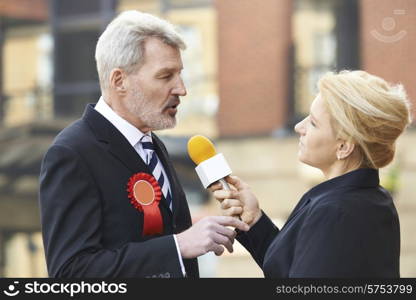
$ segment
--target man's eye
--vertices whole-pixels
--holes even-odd
[[[172,74],[167,74],[160,77],[162,79],[170,79],[172,76]]]

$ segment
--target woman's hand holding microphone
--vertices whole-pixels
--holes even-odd
[[[227,176],[225,179],[231,187],[231,190],[224,190],[221,183],[213,184],[209,189],[217,200],[221,203],[221,209],[222,215],[227,216],[240,217],[242,221],[249,225],[251,227],[259,220],[262,214],[256,196],[252,192],[249,186],[239,178],[236,176]]]

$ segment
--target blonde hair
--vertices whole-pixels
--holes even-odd
[[[155,16],[137,11],[132,10],[123,12],[112,21],[106,28],[99,38],[96,47],[95,57],[97,65],[97,69],[100,81],[101,88],[104,89],[108,87],[110,73],[115,68],[120,68],[126,71],[128,74],[134,71],[137,66],[142,62],[144,51],[144,44],[147,38],[154,37],[161,39],[163,42],[178,49],[184,50],[186,46],[181,36],[175,30],[172,24]]]
[[[342,71],[338,73],[327,73],[318,83],[320,94],[326,104],[333,121],[333,127],[337,133],[337,137],[353,142],[358,148],[361,158],[360,166],[379,169],[387,165],[393,160],[395,152],[395,141],[411,122],[410,105],[402,84],[393,85],[378,77],[363,71]]]

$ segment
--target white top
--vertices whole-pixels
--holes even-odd
[[[112,109],[105,101],[101,96],[99,100],[95,106],[95,110],[108,120],[112,125],[116,127],[121,134],[126,138],[131,145],[138,153],[144,162],[146,162],[146,154],[143,148],[141,143],[139,143],[144,134],[140,130],[130,123],[121,117],[115,112]],[[173,235],[177,250],[182,271],[185,277],[186,274],[183,262],[177,241],[176,235]],[[147,133],[152,141],[151,133],[151,132]],[[165,180],[169,180],[167,176],[165,176]],[[162,165],[163,172],[165,172]]]

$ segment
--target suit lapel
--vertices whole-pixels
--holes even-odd
[[[125,137],[105,118],[95,110],[93,104],[88,104],[84,114],[83,119],[87,121],[89,125],[92,129],[98,141],[106,144],[107,150],[127,168],[133,173],[144,172],[152,174],[147,165],[141,158]],[[173,200],[175,198],[175,185],[172,178],[170,170],[170,166],[165,154],[161,150],[161,142],[157,137],[155,138],[156,144],[156,152],[163,165],[168,176],[171,187]],[[171,212],[163,195],[160,204],[167,208],[167,211]],[[173,207],[176,205],[173,201]]]
[[[153,176],[153,175],[148,166],[141,158],[140,156],[127,140],[120,134],[116,128],[115,130],[117,131],[111,139],[108,151],[115,157],[119,160],[129,169],[134,173],[144,172]],[[168,212],[172,212],[168,206],[166,200],[162,192],[162,198],[159,205],[165,206]],[[124,145],[121,143],[124,142]]]
[[[89,125],[97,138],[97,140],[106,145],[107,149],[110,153],[130,170],[135,173],[141,170],[148,170],[146,165],[141,158],[127,140],[110,122],[94,109],[94,105],[89,104],[86,109],[83,118]]]

